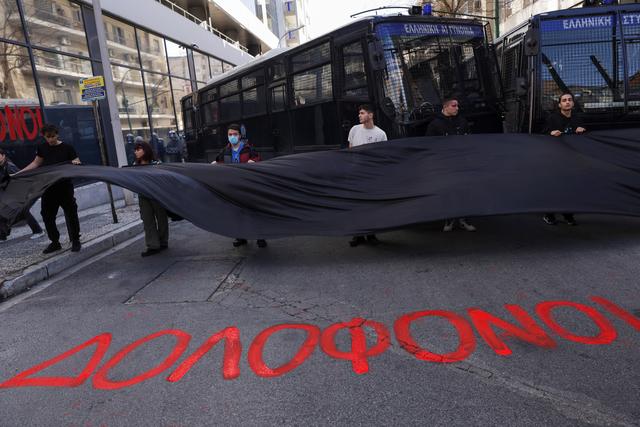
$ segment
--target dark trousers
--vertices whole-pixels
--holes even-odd
[[[72,182],[68,180],[63,181],[55,184],[46,190],[41,199],[41,213],[48,237],[53,242],[59,242],[60,234],[56,225],[56,217],[60,207],[63,209],[67,228],[70,241],[78,241],[80,237],[80,228],[76,201],[74,195],[74,190]]]
[[[36,219],[35,219],[31,213],[27,211],[24,216],[25,216],[25,219],[33,234],[38,234],[43,232],[43,231]]]
[[[157,201],[139,195],[139,199],[140,215],[143,222],[143,226],[145,234],[145,242],[148,249],[158,249],[168,246],[169,229],[168,224],[168,217],[165,209]]]

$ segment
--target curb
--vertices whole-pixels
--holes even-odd
[[[33,285],[50,278],[81,262],[93,257],[118,245],[143,232],[143,227],[141,219],[128,224],[103,236],[96,238],[83,244],[81,252],[75,253],[67,251],[44,261],[26,268],[21,275],[5,281],[0,286],[0,302],[30,289]]]

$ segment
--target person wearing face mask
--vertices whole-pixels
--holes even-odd
[[[228,139],[228,143],[218,154],[212,164],[225,163],[235,164],[246,163],[253,163],[261,160],[259,153],[256,152],[246,139],[241,138],[240,126],[237,124],[231,124],[228,128],[227,135]],[[248,244],[246,239],[242,238],[237,238],[233,243],[234,248]],[[257,246],[264,249],[267,245],[266,240],[262,239],[257,239]]]

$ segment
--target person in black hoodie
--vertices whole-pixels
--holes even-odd
[[[435,136],[464,135],[470,133],[469,125],[466,119],[459,114],[459,104],[457,98],[446,98],[443,101],[442,111],[429,124],[426,132],[426,136]],[[448,232],[452,231],[457,220],[461,227],[470,232],[476,231],[476,227],[471,224],[464,218],[447,219],[444,224],[443,231]]]
[[[4,150],[0,147],[0,182],[2,182],[1,188],[8,184],[11,175],[18,172],[19,168],[11,161]],[[31,238],[34,239],[43,236],[43,231],[38,222],[27,209],[23,215],[33,234]],[[0,227],[0,240],[6,240],[6,239],[10,233],[10,229],[8,224],[2,224]]]
[[[581,134],[586,132],[581,119],[578,115],[573,113],[573,109],[575,104],[571,93],[563,93],[558,100],[558,110],[551,113],[547,118],[543,132],[545,134],[557,137],[567,134]],[[543,217],[543,221],[549,225],[556,225],[557,221],[554,213],[546,213]],[[568,225],[576,226],[577,224],[573,213],[562,213],[563,216]]]

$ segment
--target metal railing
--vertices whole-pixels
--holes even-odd
[[[169,8],[173,11],[179,14],[193,22],[222,39],[226,41],[230,44],[236,47],[245,52],[248,52],[248,49],[237,41],[232,39],[218,30],[212,26],[207,22],[197,17],[186,10],[180,6],[168,0],[155,0],[159,3]]]

